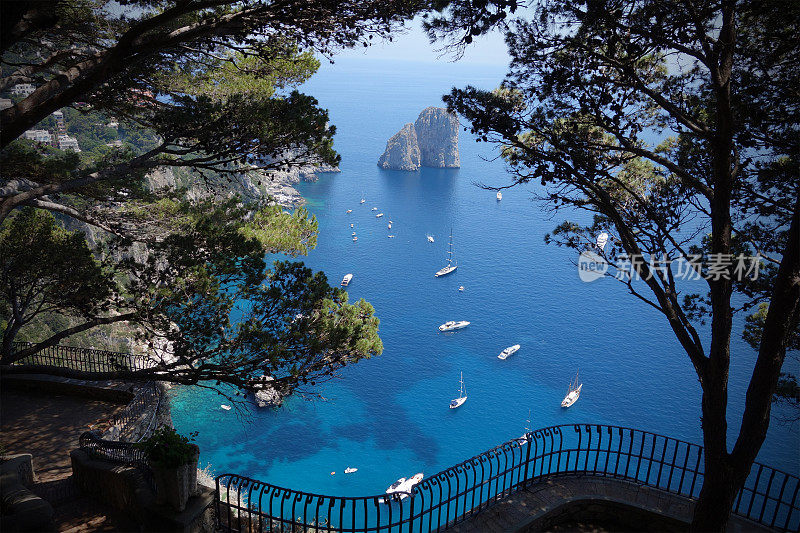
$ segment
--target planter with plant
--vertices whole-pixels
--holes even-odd
[[[194,433],[187,437],[179,434],[172,428],[164,426],[154,432],[152,436],[141,443],[140,447],[146,452],[153,474],[156,487],[156,503],[169,505],[179,512],[184,510],[189,497],[197,494],[197,469],[199,457],[199,447],[191,442],[198,433]]]

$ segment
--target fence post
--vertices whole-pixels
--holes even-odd
[[[534,433],[529,433],[530,437],[527,441],[527,447],[525,465],[523,477],[523,489],[527,488],[528,480],[528,470],[530,458],[530,450],[532,445],[532,441],[534,437]]]

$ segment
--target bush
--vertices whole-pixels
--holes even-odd
[[[196,432],[191,434],[188,438],[177,433],[174,428],[163,426],[157,430],[147,439],[138,445],[147,453],[150,462],[154,466],[164,468],[172,468],[190,463],[197,452],[197,446],[190,442],[197,434]]]

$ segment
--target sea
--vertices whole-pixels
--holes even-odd
[[[536,200],[539,184],[505,189],[502,201],[478,185],[507,186],[511,180],[494,146],[478,142],[468,131],[460,131],[460,169],[423,168],[415,172],[382,170],[376,163],[390,137],[428,106],[439,106],[452,87],[496,88],[506,72],[506,66],[352,58],[325,65],[301,90],[316,97],[336,126],[335,147],[342,157],[341,172],[321,174],[318,181],[297,186],[319,223],[318,246],[301,260],[337,285],[346,273],[354,274],[348,292],[351,300],[363,298],[374,306],[384,347],[383,354],[345,368],[338,378],[318,387],[319,398],[290,397],[279,409],[248,407],[245,414],[219,407],[228,401],[210,390],[187,387],[172,389],[173,424],[183,433],[198,432],[201,465],[216,474],[234,473],[292,489],[337,496],[380,495],[394,480],[421,472],[432,475],[532,429],[561,424],[610,424],[656,432],[702,445],[699,382],[688,359],[661,314],[629,294],[622,284],[607,278],[588,283],[579,279],[576,252],[545,243],[544,236],[563,220],[587,221],[585,213],[553,212]],[[778,404],[759,461],[794,474],[800,473],[800,427],[782,420],[793,414]],[[748,377],[757,354],[736,334],[732,343],[728,420],[731,442],[738,431]],[[459,269],[451,275],[436,279],[433,274],[445,264],[450,233]],[[576,373],[583,386],[579,401],[567,410],[559,405]],[[472,325],[455,333],[439,333],[438,326],[448,320],[468,320]],[[448,409],[449,400],[457,397],[462,373],[468,399],[459,409]],[[517,343],[522,348],[506,360],[497,359],[501,350]],[[357,473],[343,474],[346,467],[358,468]],[[707,347],[709,332],[700,327]]]

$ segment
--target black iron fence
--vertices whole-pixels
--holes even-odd
[[[84,432],[79,438],[79,447],[94,459],[112,462],[117,464],[137,467],[141,472],[146,482],[155,490],[155,485],[146,453],[142,447],[136,443],[105,440],[99,437],[95,432]]]
[[[155,382],[148,382],[139,386],[136,390],[133,398],[122,411],[115,415],[111,422],[113,427],[117,428],[119,432],[115,440],[138,442],[150,436],[155,428],[159,411],[163,398],[163,389]]]
[[[22,359],[12,364],[19,365],[53,366],[88,372],[108,372],[124,370],[141,370],[154,365],[146,356],[128,353],[60,345],[53,345]],[[23,342],[14,342],[13,346],[15,353],[34,345],[33,343]]]
[[[224,531],[317,532],[407,532],[439,531],[464,520],[534,482],[550,477],[574,474],[611,477],[631,481],[690,498],[698,497],[703,481],[703,448],[681,440],[630,428],[600,425],[563,425],[541,429],[494,448],[435,475],[426,478],[412,488],[410,493],[361,497],[335,497],[297,491],[272,485],[234,474],[224,474],[216,478],[216,514],[219,527]],[[800,526],[798,499],[800,478],[756,462],[733,508],[735,514],[776,530],[797,531]]]

